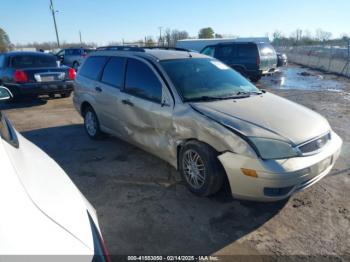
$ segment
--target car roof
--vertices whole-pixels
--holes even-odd
[[[28,55],[37,55],[41,56],[39,55],[46,56],[54,56],[51,54],[46,53],[42,52],[28,51],[13,51],[5,53],[4,52],[5,55],[10,56]]]
[[[250,41],[244,42],[240,42],[236,41],[238,42],[222,42],[214,44],[208,45],[209,46],[215,46],[230,45],[239,45],[246,44],[244,45],[250,44],[257,45],[261,43],[259,43]]]
[[[119,50],[112,50],[98,51],[91,54],[90,55],[90,56],[94,55],[103,56],[109,55],[107,56],[117,56],[125,54],[130,55],[134,55],[139,57],[152,58],[158,60],[171,60],[175,59],[196,58],[208,58],[208,56],[196,52],[186,51],[171,50],[157,49],[151,49],[143,48],[145,49],[140,49],[140,51],[135,51],[127,50],[123,51]]]

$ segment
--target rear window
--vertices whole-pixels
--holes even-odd
[[[47,55],[16,55],[18,56],[13,56],[11,59],[11,66],[14,68],[29,68],[48,67],[57,67],[56,57],[55,56]]]
[[[87,59],[78,72],[78,74],[84,76],[93,80],[97,80],[104,66],[107,59],[107,57],[99,56],[93,56],[95,57],[91,57],[87,58]]]

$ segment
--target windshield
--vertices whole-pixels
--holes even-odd
[[[19,55],[12,57],[11,61],[12,67],[17,69],[22,68],[30,68],[51,67],[57,67],[56,59],[54,56],[50,55]]]
[[[238,73],[216,59],[204,58],[190,58],[188,59],[177,59],[160,61],[163,67],[180,94],[184,101],[195,100],[204,97],[227,97],[235,95],[242,92],[260,92],[257,88],[242,76]]]

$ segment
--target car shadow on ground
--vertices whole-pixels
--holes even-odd
[[[0,104],[0,110],[15,109],[22,108],[26,108],[30,107],[39,106],[46,104],[48,99],[50,98],[44,97],[22,97],[24,98],[19,98],[15,100],[6,101],[6,102]]]
[[[227,185],[215,196],[207,198],[197,197],[189,192],[184,185],[176,170],[163,161],[118,139],[109,137],[99,141],[90,140],[84,132],[82,125],[69,125],[23,132],[24,136],[38,146],[60,164],[81,191],[96,209],[99,217],[101,228],[111,254],[211,254],[229,245],[258,228],[277,214],[285,205],[286,201],[274,203],[262,203],[233,200]]]

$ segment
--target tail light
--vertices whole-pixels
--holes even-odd
[[[28,78],[27,74],[23,71],[19,70],[16,70],[13,76],[14,81],[18,83],[23,83],[28,82]]]
[[[76,75],[76,71],[72,68],[69,68],[68,73],[69,78],[70,80],[74,80]]]
[[[257,56],[256,61],[257,66],[261,65],[260,64],[260,58],[261,57]]]

